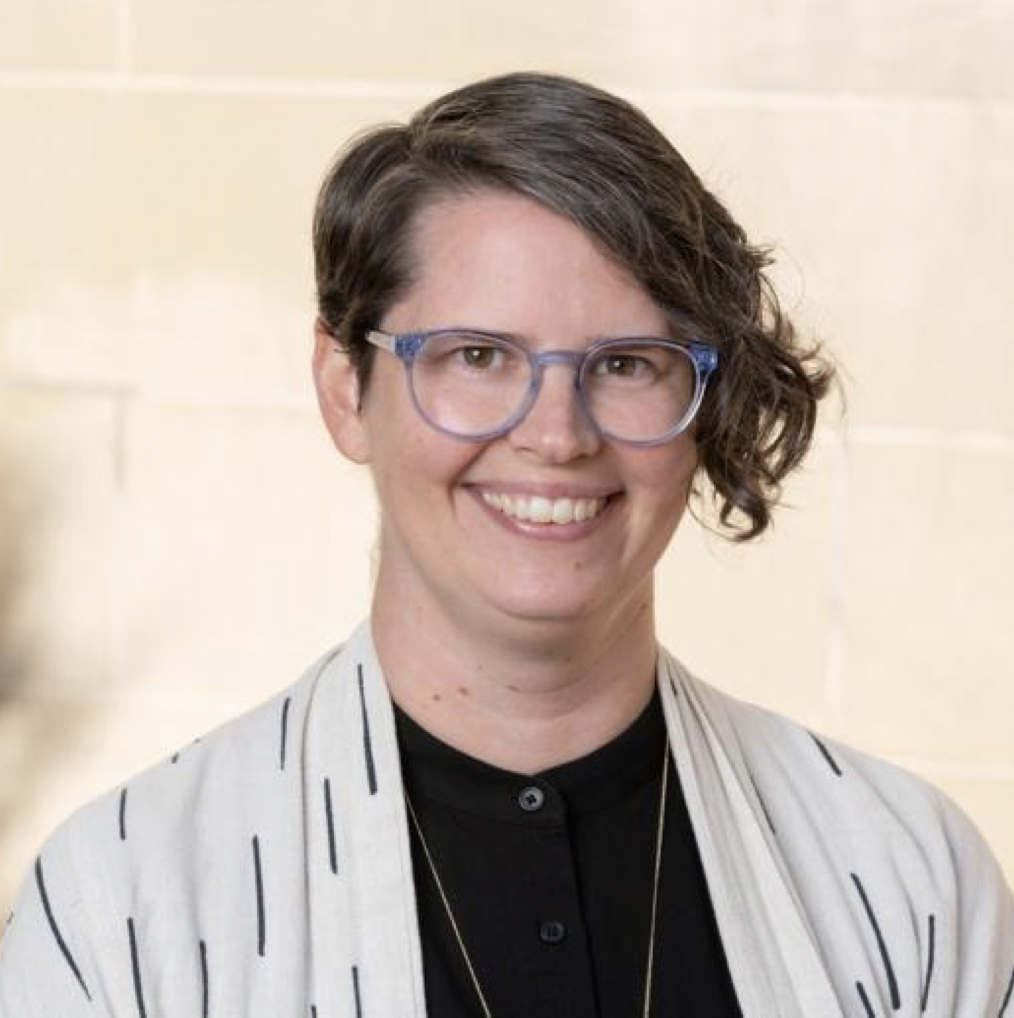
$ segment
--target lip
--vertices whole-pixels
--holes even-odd
[[[620,493],[616,487],[597,486],[593,487],[585,485],[560,482],[549,483],[543,482],[470,482],[464,486],[475,493],[487,492],[497,494],[540,496],[551,499],[565,498],[580,499],[609,499]]]
[[[620,493],[615,491],[605,493],[576,495],[576,488],[559,485],[551,486],[512,485],[498,486],[465,486],[481,510],[496,523],[509,532],[534,539],[553,542],[570,542],[585,538],[611,519],[615,505],[619,501]],[[593,498],[606,498],[606,504],[592,519],[563,524],[535,523],[509,516],[485,502],[482,496],[483,491],[496,492],[506,494],[530,494],[553,498],[570,497]]]

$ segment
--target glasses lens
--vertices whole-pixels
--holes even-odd
[[[681,347],[646,341],[630,341],[604,346],[586,361],[582,381],[587,407],[600,430],[614,437],[631,441],[650,441],[663,437],[683,422],[692,407],[697,387],[697,372],[690,354]]]
[[[438,428],[464,437],[484,435],[495,431],[509,421],[525,399],[530,387],[531,369],[525,352],[510,343],[491,337],[466,333],[439,333],[429,336],[412,363],[412,387],[417,405],[425,417]]]

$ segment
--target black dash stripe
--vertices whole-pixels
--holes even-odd
[[[883,936],[864,888],[858,876],[852,872],[851,877],[859,894],[866,912],[874,931],[886,973],[889,987],[892,1010],[899,1010],[901,1005],[898,985]]]
[[[284,771],[286,760],[287,727],[289,708],[290,710],[291,697],[286,697],[283,704],[281,715],[280,754],[280,769]]]
[[[311,1018],[317,1018],[317,1009],[315,1005],[311,1005]]]
[[[128,918],[127,923],[135,994],[139,1018],[146,1018],[146,1012],[143,994],[137,945],[133,918]]]
[[[867,1018],[876,1018],[874,1010],[870,1002],[864,987],[861,981],[856,981],[856,988],[865,1009]]]
[[[265,914],[261,860],[258,835],[254,835],[252,839],[252,846],[255,876],[255,883],[257,914],[258,940],[258,955],[263,957],[265,953]]]
[[[357,663],[358,683],[361,704],[363,728],[364,749],[369,791],[371,795],[376,794],[377,790],[377,783],[370,732],[369,720],[365,701],[364,682],[362,664]]]
[[[362,1018],[362,1012],[360,992],[358,966],[352,966],[352,978],[355,1003],[355,1012],[356,1018]]]
[[[126,832],[125,815],[126,805],[127,789],[125,786],[121,791],[119,802],[119,836],[121,841],[126,841]]]
[[[840,767],[823,742],[813,733],[809,733],[814,742],[817,746],[834,773],[840,777],[843,773]]]
[[[767,823],[773,835],[777,834],[776,830],[765,802],[758,789],[755,781],[750,774],[750,781]]]
[[[41,857],[37,857],[35,867],[35,878],[46,917],[59,949],[89,1001],[92,999],[89,991],[81,973],[70,951],[61,934],[54,917],[47,894],[43,877]]]
[[[338,873],[336,842],[332,806],[331,790],[329,778],[324,778],[324,800],[327,830],[330,868],[333,875]]]
[[[927,967],[921,1002],[921,1012],[925,1012],[927,1006],[928,998],[934,965],[935,945],[935,916],[931,913],[928,918],[928,954]]]
[[[1012,992],[1014,992],[1014,970],[1012,970],[1011,976],[1002,1002],[998,1014],[997,1018],[1003,1018],[1012,996]]]
[[[209,996],[209,984],[208,975],[207,952],[205,940],[200,940],[199,945],[202,985],[202,1018],[208,1018]]]
[[[175,764],[178,762],[180,754],[178,751],[171,756],[170,761],[171,764]]]

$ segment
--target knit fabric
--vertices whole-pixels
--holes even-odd
[[[350,1018],[424,1018],[425,998],[409,837],[392,705],[366,622],[344,646],[323,657],[294,687],[80,810],[49,839],[24,883],[0,946],[0,1017],[5,1018]],[[666,651],[659,651],[658,678],[674,760],[682,783],[736,992],[745,1018],[884,1017],[1014,1018],[1014,901],[989,850],[961,812],[930,786],[890,765],[812,735],[785,718],[729,698],[692,677]]]

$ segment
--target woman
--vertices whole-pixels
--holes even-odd
[[[1007,1011],[1014,971],[1014,904],[993,859],[963,815],[917,779],[710,689],[655,645],[652,572],[697,488],[713,490],[720,525],[745,540],[766,527],[780,481],[805,453],[829,374],[813,353],[799,349],[762,276],[765,259],[645,117],[616,98],[568,79],[516,74],[479,83],[435,101],[404,127],[382,128],[359,139],[338,162],[321,188],[314,233],[319,301],[313,369],[324,422],[342,454],[371,468],[381,509],[379,566],[371,618],[286,692],[79,813],[47,843],[22,893],[0,955],[0,1015],[440,1016],[495,1015],[994,1016]]]

